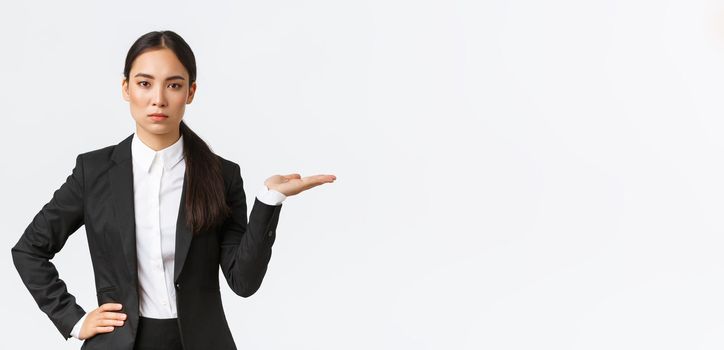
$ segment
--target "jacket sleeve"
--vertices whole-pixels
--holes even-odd
[[[68,292],[64,281],[60,279],[56,267],[50,260],[61,250],[69,236],[84,224],[84,183],[82,157],[77,155],[75,167],[60,188],[55,191],[51,199],[35,216],[11,251],[14,264],[22,280],[39,307],[50,319],[63,336],[68,340],[73,327],[80,318],[86,314],[83,308],[77,304],[74,296]]]
[[[245,193],[243,187],[243,180],[240,173],[240,168],[236,163],[227,197],[227,202],[231,209],[231,216],[223,223],[220,233],[221,247],[220,266],[229,286],[237,295],[248,297],[255,293],[259,288],[266,273],[276,235],[276,229],[282,204],[276,205],[268,205],[256,198],[247,223],[247,209]]]

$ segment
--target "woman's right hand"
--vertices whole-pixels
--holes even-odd
[[[79,339],[84,340],[90,338],[100,333],[108,333],[113,331],[117,327],[123,326],[125,318],[128,316],[124,313],[116,311],[122,309],[122,304],[116,303],[106,303],[91,311],[87,314],[79,333]]]

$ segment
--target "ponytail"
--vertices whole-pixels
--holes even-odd
[[[231,211],[226,202],[223,179],[221,169],[221,162],[204,141],[185,124],[183,119],[180,124],[180,132],[184,139],[183,150],[186,168],[185,172],[186,178],[185,189],[186,193],[185,202],[183,203],[186,216],[186,222],[191,230],[195,234],[218,227],[229,216]]]

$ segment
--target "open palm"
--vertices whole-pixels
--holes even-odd
[[[286,196],[292,196],[309,189],[325,183],[330,183],[336,181],[336,176],[332,175],[319,175],[309,176],[302,178],[297,172],[292,174],[284,175],[274,175],[265,180],[265,184],[268,188],[280,192]]]

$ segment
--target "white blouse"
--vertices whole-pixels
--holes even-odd
[[[173,285],[174,269],[176,224],[179,209],[185,170],[185,163],[183,155],[183,135],[172,145],[158,151],[153,150],[141,141],[134,132],[131,148],[132,152],[134,191],[134,204],[139,291],[139,315],[146,317],[164,319],[177,317],[175,289]],[[257,195],[258,200],[269,205],[278,205],[287,197],[283,194],[263,185]],[[72,327],[71,336],[79,338],[80,329],[86,317],[85,315]]]

